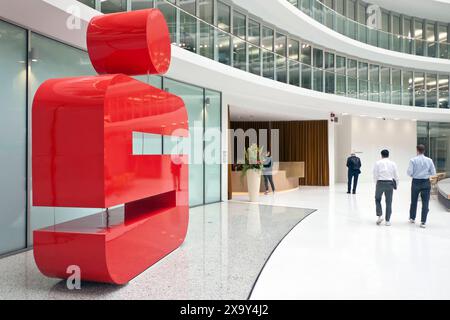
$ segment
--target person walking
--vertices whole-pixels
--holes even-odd
[[[425,156],[425,146],[421,144],[417,146],[417,156],[410,160],[407,174],[412,178],[411,193],[410,218],[410,222],[414,225],[416,217],[418,198],[421,197],[422,203],[421,222],[420,227],[425,229],[429,210],[429,203],[431,191],[431,186],[430,177],[436,174],[436,169],[432,159]]]
[[[382,159],[376,162],[373,170],[373,174],[376,185],[375,199],[376,205],[376,213],[378,217],[377,225],[380,225],[383,221],[383,212],[381,202],[384,193],[386,205],[386,213],[385,217],[386,221],[386,226],[391,226],[392,205],[393,195],[394,189],[396,189],[399,181],[399,177],[398,173],[397,166],[394,162],[389,159],[389,150],[382,150],[381,155]]]
[[[357,187],[359,175],[361,174],[361,161],[359,157],[358,158],[354,152],[353,152],[349,158],[347,159],[348,177],[348,184],[347,193],[350,194],[352,189],[353,194],[356,194]],[[353,190],[352,187],[352,179],[353,181]]]
[[[266,196],[269,192],[269,181],[272,189],[272,192],[275,193],[275,186],[273,180],[273,175],[272,171],[273,165],[273,159],[272,159],[270,151],[268,151],[264,159],[263,164],[263,174],[265,189],[265,194]]]

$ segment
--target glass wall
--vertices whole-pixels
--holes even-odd
[[[438,173],[443,173],[450,174],[450,123],[426,122],[418,122],[417,126],[418,138],[418,143],[426,145],[426,155],[433,159]]]
[[[248,44],[249,52],[249,72],[257,75],[261,75],[261,51],[260,47],[261,43],[261,27],[259,23],[249,18],[248,29],[248,36],[249,46]]]
[[[301,63],[302,61],[301,70],[301,86],[304,88],[308,89],[312,89],[312,74],[311,76],[312,70],[311,66],[312,60],[312,47],[308,44],[302,44],[301,49]]]
[[[152,0],[132,0],[131,3],[131,10],[138,10],[152,8],[154,5],[154,1]]]
[[[30,100],[31,102],[36,91],[44,81],[53,78],[57,78],[73,76],[96,75],[89,58],[86,52],[80,50],[42,36],[34,33],[32,33],[30,41],[32,56],[29,76],[30,94]],[[33,230],[45,227],[95,213],[99,210],[93,209],[59,208],[47,207],[39,207],[31,206],[30,217],[30,228]]]
[[[27,138],[31,121],[28,116],[35,93],[41,84],[49,78],[96,75],[86,52],[2,21],[0,21],[0,77],[4,78],[0,87],[1,108],[0,129],[2,133],[0,141],[0,162],[6,170],[0,171],[0,199],[4,205],[0,219],[0,255],[22,249],[32,244],[32,231],[41,228],[97,213],[98,209],[35,207],[32,203],[31,165],[27,160],[32,147],[31,140]],[[196,132],[197,141],[192,141],[191,153],[200,162],[192,164],[190,180],[191,188],[191,206],[221,201],[221,93],[196,87],[157,76],[142,76],[135,78],[162,89],[162,80],[166,83],[165,88],[180,95],[184,100],[189,112],[191,132]],[[150,136],[141,134],[134,140],[133,151],[154,153],[155,142]]]
[[[0,92],[1,103],[0,108],[0,164],[2,168],[0,172],[0,202],[2,206],[0,217],[0,255],[16,250],[26,248],[27,168],[27,154],[26,150],[27,132],[27,90],[26,86],[27,56],[27,31],[0,20],[0,77],[1,81]]]
[[[168,79],[164,81],[164,89],[175,95],[182,97],[188,110],[190,142],[190,146],[188,154],[189,158],[189,202],[191,206],[195,206],[203,204],[204,198],[204,191],[203,184],[204,180],[203,151],[203,141],[202,137],[203,131],[203,101],[204,103],[203,89],[195,87],[182,83]]]
[[[314,67],[313,72],[313,90],[318,91],[322,92],[323,90],[323,50],[314,47],[313,52],[313,63]]]
[[[231,65],[231,38],[229,34],[231,31],[231,7],[219,1],[217,3],[217,25],[219,29],[225,32],[217,32],[217,40],[218,44],[216,47],[217,51],[218,61],[227,65]]]
[[[339,33],[367,44],[390,50],[412,54],[449,59],[449,49],[450,47],[448,33],[449,23],[443,22],[431,21],[413,17],[407,17],[402,14],[389,11],[382,9],[380,29],[376,29],[367,25],[368,16],[367,11],[370,2],[366,2],[353,0],[319,0],[291,1],[287,1],[319,22]]]
[[[300,63],[298,62],[300,59],[300,42],[292,39],[289,39],[288,50],[289,48],[289,55],[288,53],[289,59],[288,58],[289,68],[289,84],[296,86],[300,86]]]
[[[205,143],[205,179],[204,183],[205,189],[205,203],[221,202],[221,119],[221,93],[209,90],[205,90],[205,139],[204,137]]]
[[[415,72],[414,75],[414,88],[415,106],[420,107],[424,107],[425,105],[425,74],[420,72]]]
[[[106,14],[111,13],[126,11],[127,9],[127,0],[102,0],[104,1],[100,1],[101,11]]]
[[[449,94],[445,79],[449,75],[437,73],[427,74],[428,79],[440,79],[435,88],[431,85],[433,81],[428,82],[429,90],[424,80],[422,89],[417,81],[421,74],[410,70],[402,70],[342,56],[322,48],[315,47],[304,41],[288,36],[241,11],[228,3],[218,0],[187,1],[159,0],[152,2],[156,7],[162,10],[168,22],[174,44],[193,52],[245,71],[289,84],[332,94],[345,95],[349,97],[379,102],[411,106],[415,105],[415,94],[417,94],[417,106],[448,108]],[[386,12],[382,12],[382,30],[392,32],[401,32],[405,37],[392,37],[391,33],[374,33],[372,28],[370,32],[352,20],[363,20],[367,18],[366,7],[364,3],[352,0],[335,0],[322,3],[315,0],[303,0],[290,2],[304,10],[312,10],[326,21],[330,10],[334,9],[351,17],[343,24],[339,22],[338,16],[333,16],[332,25],[345,27],[346,32],[355,31],[355,37],[366,38],[371,41],[376,40],[386,48],[406,51],[414,49],[426,55],[429,50],[438,50],[439,45],[432,49],[420,46],[425,42],[426,30],[423,21]],[[428,34],[432,36],[434,30],[435,39],[442,41],[449,35],[446,25],[439,24],[433,29],[428,25]],[[411,41],[412,37],[419,39],[417,43]],[[446,42],[442,42],[442,46],[446,48]],[[315,6],[322,9],[316,12]]]
[[[413,72],[407,71],[405,71],[401,73],[403,73],[402,88],[402,93],[403,97],[402,102],[403,105],[412,106],[414,105],[414,83]]]
[[[275,42],[276,64],[276,79],[277,81],[287,83],[287,58],[286,60],[287,54],[287,37],[284,35],[280,33],[276,33]]]
[[[371,63],[370,68],[370,75],[369,73],[370,80],[369,78],[370,84],[370,100],[378,102],[380,99],[379,100],[380,82],[379,84],[380,78],[380,67],[377,65],[372,65]]]
[[[441,75],[440,74],[438,83],[439,95],[439,108],[449,108],[449,76]]]
[[[247,60],[246,62],[247,54],[247,46],[245,41],[246,39],[246,27],[247,20],[245,15],[235,11],[233,13],[233,33],[236,37],[233,40],[233,66],[239,69],[246,71],[247,69]]]
[[[274,79],[275,75],[274,72],[274,56],[273,52],[274,42],[274,30],[270,28],[263,26],[262,29],[262,33],[261,46],[264,50],[263,51],[263,76],[270,79]]]
[[[358,98],[358,63],[356,60],[352,59],[348,59],[348,67],[347,71],[348,79],[348,91],[347,95],[352,98]]]
[[[394,104],[402,104],[402,94],[401,96],[402,90],[402,83],[401,70],[397,69],[392,69],[392,94],[391,96],[393,105]]]
[[[368,64],[364,62],[359,62],[358,65],[358,69],[359,89],[359,99],[368,100]]]
[[[188,140],[189,172],[189,200],[190,206],[196,206],[220,201],[221,197],[221,134],[220,130],[221,126],[221,95],[219,92],[208,90],[170,79],[164,78],[163,83],[164,89],[173,94],[180,96],[184,101],[188,111],[189,123],[189,132],[190,136]]]
[[[335,55],[331,53],[326,52],[325,55],[325,92],[328,93],[335,93]]]
[[[336,94],[345,96],[347,91],[346,75],[346,71],[347,69],[346,64],[347,62],[345,57],[341,56],[336,56]]]
[[[391,69],[387,67],[381,67],[380,76],[380,102],[387,103],[391,103],[391,90],[392,92],[392,96],[396,95],[395,94],[393,88],[391,88]],[[394,84],[394,80],[392,80],[393,85]],[[396,89],[398,90],[398,86]],[[399,83],[396,84],[399,85]]]
[[[437,106],[438,99],[437,98],[437,78],[436,74],[426,74],[426,105],[427,107],[436,108]]]

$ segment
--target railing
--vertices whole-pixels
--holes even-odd
[[[415,38],[409,35],[408,36],[396,34],[373,28],[353,20],[333,10],[317,0],[312,0],[308,1],[306,7],[304,4],[305,2],[293,0],[286,0],[300,10],[317,21],[339,33],[358,41],[381,48],[404,53],[446,59],[450,59],[450,43],[442,41],[428,41],[424,39]]]
[[[307,89],[359,99],[392,104],[426,106],[424,98],[422,104],[419,95],[416,104],[414,98],[414,83],[410,81],[406,87],[402,82],[391,84],[389,71],[389,83],[383,83],[380,71],[373,78],[368,64],[364,62],[366,69],[364,79],[359,71],[359,77],[349,75],[347,59],[344,68],[335,68],[335,58],[333,58],[333,65],[327,68],[319,67],[301,62],[301,53],[299,48],[298,56],[294,59],[288,56],[288,45],[284,50],[285,55],[274,52],[248,40],[237,36],[203,20],[173,4],[165,0],[157,0],[157,6],[164,14],[168,22],[173,44],[187,50],[222,63],[260,76]],[[430,107],[436,107],[437,93],[435,98],[430,99]],[[447,89],[446,99],[441,107],[447,108],[449,94]],[[324,66],[324,58],[320,65]]]
[[[153,5],[162,11],[168,23],[171,36],[172,44],[205,57],[247,72],[260,76],[307,89],[359,99],[391,104],[424,106],[448,108],[449,95],[448,84],[449,75],[442,75],[447,82],[442,84],[442,90],[438,85],[438,81],[433,82],[436,88],[430,91],[428,101],[424,72],[420,73],[422,77],[423,87],[415,86],[413,72],[362,62],[316,48],[312,49],[310,45],[303,43],[300,48],[300,42],[296,40],[298,49],[290,47],[291,42],[287,39],[281,44],[274,41],[275,34],[272,35],[271,44],[265,47],[261,45],[264,41],[262,34],[255,38],[240,37],[203,20],[166,0],[156,0]],[[302,62],[302,50],[310,48],[308,63]],[[408,74],[407,82],[393,74]],[[317,50],[321,59],[313,57]],[[230,31],[232,26],[225,26]],[[439,78],[434,73],[433,78]]]

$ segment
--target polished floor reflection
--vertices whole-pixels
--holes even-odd
[[[252,293],[251,299],[441,299],[450,299],[450,216],[446,208],[439,203],[436,196],[431,197],[429,218],[426,229],[421,229],[418,224],[409,224],[410,181],[400,181],[399,188],[394,194],[392,222],[392,226],[376,226],[375,204],[374,197],[375,184],[361,182],[356,195],[346,195],[346,184],[338,184],[333,187],[302,187],[296,191],[261,197],[261,203],[274,205],[307,207],[314,205],[318,210],[292,230],[277,248],[266,265]]]
[[[117,286],[93,283],[82,283],[81,290],[68,290],[65,281],[47,278],[38,271],[31,251],[0,259],[0,299],[246,299],[250,292],[262,268],[274,249],[287,233],[314,210],[298,208],[230,202],[226,202],[190,209],[190,223],[187,238],[183,246],[124,286]]]

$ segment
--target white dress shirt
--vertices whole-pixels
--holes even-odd
[[[380,180],[389,181],[395,180],[398,185],[399,179],[398,171],[397,169],[397,165],[392,161],[387,158],[385,158],[376,162],[376,163],[373,170],[374,181],[376,182]]]

